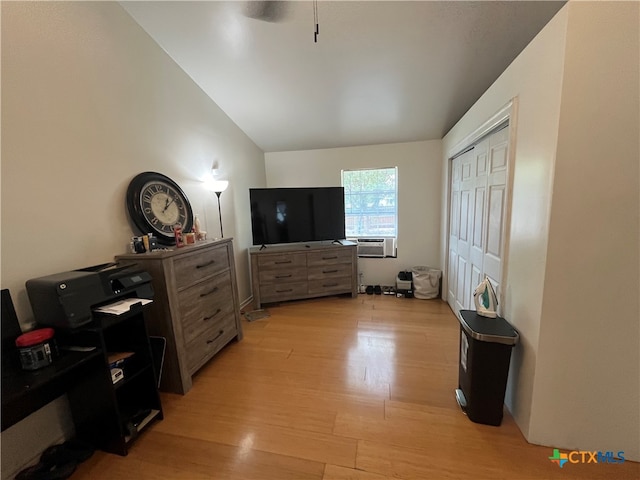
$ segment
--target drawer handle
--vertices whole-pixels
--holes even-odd
[[[214,342],[224,334],[224,330],[220,330],[218,334],[213,339],[207,340],[207,344],[210,344]]]
[[[323,260],[337,259],[339,257],[335,256],[330,256],[332,257],[322,257]]]
[[[200,298],[205,297],[214,293],[218,291],[218,287],[217,286],[208,292],[200,294]]]
[[[323,287],[333,287],[338,286],[338,283],[331,283],[327,284],[323,284]]]
[[[324,270],[323,273],[335,273],[339,271],[336,269],[332,270]]]
[[[285,261],[276,261],[273,263],[278,264],[288,264],[292,263],[292,260],[287,260]]]
[[[199,269],[207,267],[215,263],[215,260],[210,260],[210,261],[204,264],[198,265],[197,264],[196,269]]]
[[[203,321],[207,321],[213,318],[221,312],[221,309],[219,308],[218,307],[217,311],[210,316],[205,317],[204,316]]]
[[[292,274],[289,274],[285,275],[277,275],[274,277],[278,279],[283,278],[288,278],[292,276]]]
[[[276,293],[282,293],[291,292],[294,290],[292,289],[287,289],[285,290],[276,290]]]

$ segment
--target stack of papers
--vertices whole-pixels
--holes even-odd
[[[153,301],[148,299],[132,298],[127,298],[110,304],[95,308],[94,311],[104,313],[116,315],[120,315],[128,312],[132,305],[139,303],[146,305]]]

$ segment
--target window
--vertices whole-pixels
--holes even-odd
[[[397,166],[391,168],[348,170],[342,170],[342,185],[345,190],[345,225],[347,237],[397,237]]]

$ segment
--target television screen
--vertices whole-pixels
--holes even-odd
[[[250,189],[250,197],[253,244],[258,245],[312,241],[341,240],[345,238],[345,222],[344,191],[343,187],[311,187],[307,188],[264,188]]]

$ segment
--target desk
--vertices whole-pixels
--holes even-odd
[[[26,371],[19,369],[3,369],[1,409],[2,408],[1,431],[5,430],[28,416],[65,393],[85,376],[98,375],[104,370],[103,352],[97,349],[90,352],[65,352],[49,366],[33,371]]]

